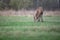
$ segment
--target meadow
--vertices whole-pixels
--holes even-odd
[[[34,22],[33,17],[31,16],[0,16],[0,40],[60,40],[60,16],[43,16],[44,22]]]

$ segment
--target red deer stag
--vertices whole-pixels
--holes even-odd
[[[34,17],[34,22],[41,22],[39,21],[43,22],[43,17],[42,19],[43,13],[43,8],[42,7],[38,7],[36,10],[36,13]]]

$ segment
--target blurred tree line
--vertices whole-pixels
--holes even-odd
[[[49,10],[53,10],[60,9],[60,0],[0,0],[0,10],[7,9],[12,9],[16,10],[23,9],[30,9],[28,10],[32,9],[35,9],[40,6],[42,6],[44,9]]]

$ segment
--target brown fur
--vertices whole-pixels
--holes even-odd
[[[43,13],[43,9],[44,8],[40,7],[36,9],[36,13],[34,17],[34,21],[37,21],[35,20],[39,21],[41,21],[39,20],[43,21],[42,18]]]

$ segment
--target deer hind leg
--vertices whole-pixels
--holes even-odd
[[[43,22],[43,19],[42,14],[39,18],[38,16],[37,22]]]
[[[40,22],[40,16],[37,20],[37,22]]]
[[[43,16],[41,14],[40,19],[40,21],[43,22]]]

